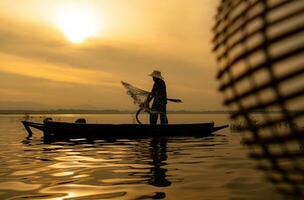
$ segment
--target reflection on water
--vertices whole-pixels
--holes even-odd
[[[166,192],[156,189],[159,187],[169,187],[171,183],[166,174],[167,147],[167,138],[158,138],[134,141],[129,140],[105,141],[93,141],[79,140],[68,142],[59,142],[48,144],[38,140],[23,140],[24,146],[23,155],[38,154],[38,157],[34,158],[35,162],[40,163],[40,167],[33,170],[25,169],[34,166],[11,166],[15,171],[9,175],[17,177],[26,177],[31,178],[31,182],[39,179],[43,179],[44,184],[32,184],[21,182],[4,182],[0,183],[0,190],[14,191],[16,193],[27,191],[34,191],[40,195],[22,195],[18,198],[41,198],[58,198],[56,197],[69,198],[84,197],[93,199],[98,198],[116,198],[126,196],[130,199],[162,199],[166,197]],[[146,193],[146,189],[138,194],[132,194],[133,191],[123,187],[123,185],[133,188],[149,185],[153,186]],[[49,182],[47,187],[44,186]]]
[[[267,199],[271,197],[280,198],[253,168],[253,163],[246,157],[246,153],[240,144],[239,136],[223,131],[214,136],[199,138],[186,137],[182,138],[159,138],[149,139],[108,141],[102,140],[89,141],[83,140],[76,140],[65,142],[44,143],[39,137],[34,137],[31,141],[23,138],[26,134],[18,120],[5,120],[0,118],[0,199],[114,199],[256,199]]]
[[[166,179],[166,175],[167,169],[161,167],[166,165],[165,161],[167,160],[167,138],[155,138],[150,140],[150,155],[152,162],[151,161],[151,166],[152,166],[150,171],[151,177],[148,183],[154,186],[163,187],[170,186],[171,182]]]

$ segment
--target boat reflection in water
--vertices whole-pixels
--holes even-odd
[[[13,122],[6,118],[0,120],[0,132],[5,133],[0,135],[0,164],[1,179],[0,184],[0,199],[45,199],[49,200],[60,199],[122,199],[129,200],[158,199],[226,199],[261,199],[265,196],[270,195],[276,199],[276,195],[252,168],[252,162],[245,157],[245,152],[239,144],[239,134],[230,134],[228,128],[216,134],[205,137],[160,137],[110,140],[101,139],[89,140],[81,138],[70,140],[48,142],[41,139],[41,132],[35,131],[32,139],[19,143],[26,136],[19,122],[19,118]]]
[[[71,140],[67,142],[63,141],[50,142],[49,140],[42,140],[44,144],[33,144],[36,142],[27,139],[22,142],[26,145],[32,146],[44,146],[43,149],[45,159],[52,163],[45,168],[48,175],[53,174],[57,175],[49,180],[53,183],[45,188],[40,189],[37,193],[50,195],[52,197],[64,194],[64,198],[90,197],[99,198],[107,197],[114,198],[125,196],[128,199],[161,199],[166,198],[164,187],[168,187],[172,184],[167,175],[167,149],[168,139],[164,137],[157,137],[149,139],[127,140],[96,140],[90,141],[83,139]],[[117,190],[118,185],[123,187]],[[64,180],[58,175],[63,175]],[[52,155],[53,159],[50,158],[50,152]],[[110,193],[105,194],[105,190]],[[56,167],[56,173],[53,172]],[[76,179],[72,177],[80,177]]]

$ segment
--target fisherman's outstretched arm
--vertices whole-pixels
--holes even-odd
[[[146,98],[145,104],[148,104],[149,106],[149,104],[152,100],[154,97],[155,86],[153,84],[153,87],[150,93],[147,97],[147,100]]]
[[[147,101],[145,102],[150,103],[151,102],[153,98],[153,94],[151,93],[150,93],[147,98]]]

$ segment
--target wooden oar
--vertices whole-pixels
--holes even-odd
[[[179,103],[183,103],[181,99],[175,99],[167,98],[167,100],[172,102]]]

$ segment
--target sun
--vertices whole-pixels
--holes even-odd
[[[59,28],[69,40],[73,43],[81,43],[86,39],[97,34],[100,24],[97,20],[98,18],[94,9],[91,7],[84,5],[78,5],[68,5],[62,6],[57,9],[55,13],[55,22]]]

